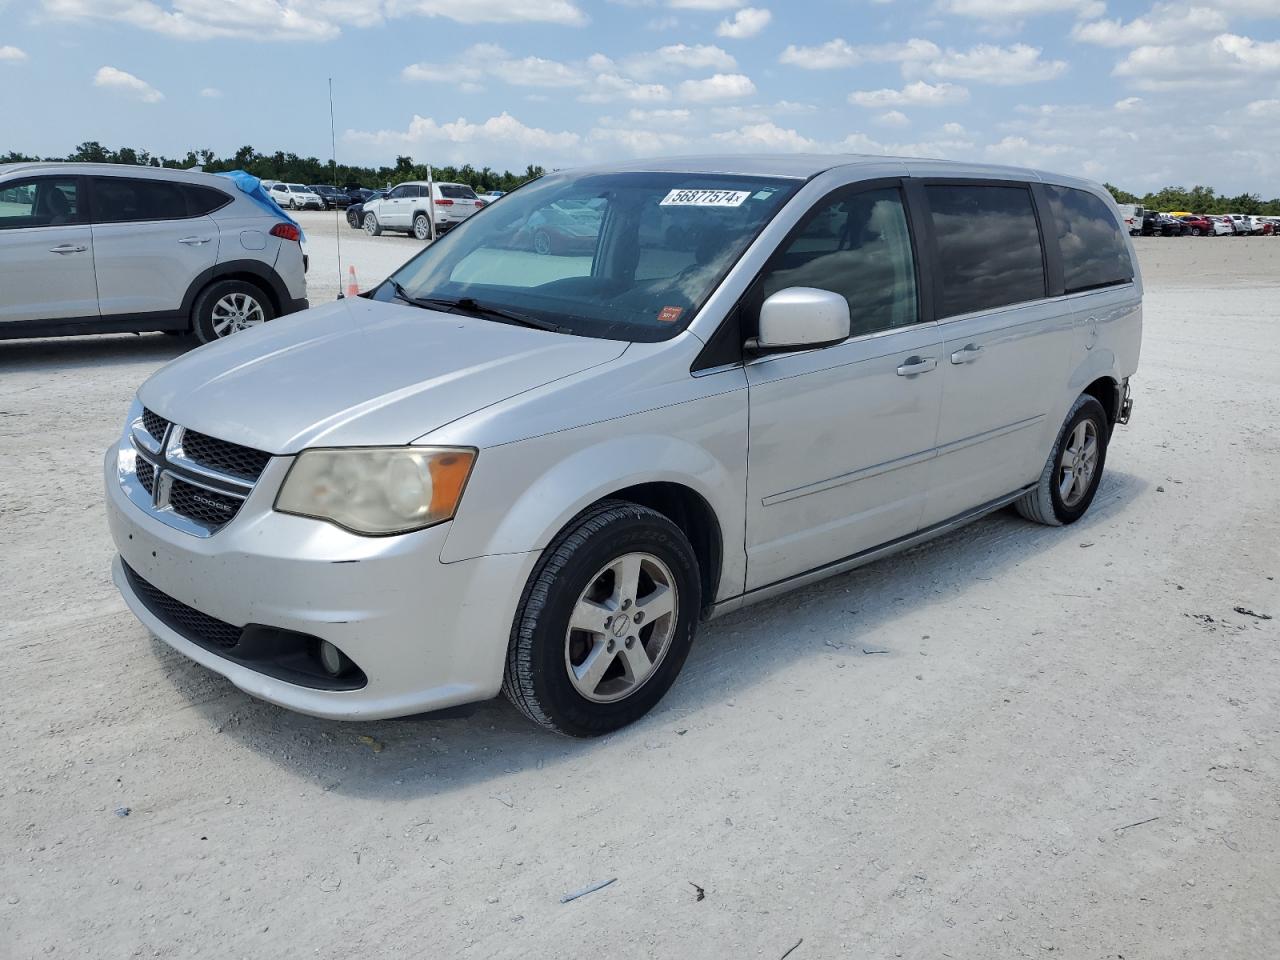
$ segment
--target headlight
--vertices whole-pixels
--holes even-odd
[[[315,449],[302,452],[293,463],[276,499],[276,511],[325,520],[362,535],[390,535],[421,529],[453,518],[476,455],[475,450],[422,447]]]

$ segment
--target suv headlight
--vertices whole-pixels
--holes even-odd
[[[476,457],[476,450],[463,448],[395,447],[385,448],[312,449],[302,452],[293,463],[276,498],[275,509],[279,512],[325,520],[361,535],[379,536],[403,533],[424,528],[453,518]]]

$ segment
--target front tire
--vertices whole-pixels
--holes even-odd
[[[363,228],[368,235],[374,237],[380,236],[382,232],[382,228],[377,219],[375,213],[369,212],[364,215],[363,224]]]
[[[1103,475],[1110,428],[1106,413],[1097,399],[1087,394],[1080,396],[1071,409],[1046,463],[1036,487],[1013,504],[1019,514],[1031,521],[1052,526],[1071,524],[1081,518],[1091,505]]]
[[[589,737],[610,733],[642,717],[660,700],[677,677],[691,647],[701,607],[701,582],[696,555],[682,531],[663,514],[626,501],[603,501],[576,517],[545,551],[522,594],[510,638],[502,691],[533,722],[570,736]]]

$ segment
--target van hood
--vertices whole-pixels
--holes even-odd
[[[454,420],[521,393],[615,359],[628,348],[624,342],[578,337],[393,303],[351,298],[285,317],[195,350],[159,369],[139,390],[140,402],[170,421],[209,435],[276,454],[291,454],[313,446],[404,445]]]

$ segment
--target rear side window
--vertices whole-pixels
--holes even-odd
[[[918,311],[912,246],[901,194],[897,188],[869,190],[822,201],[809,215],[797,234],[778,253],[763,278],[761,292],[763,299],[787,287],[814,287],[842,294],[850,306],[851,336],[861,336],[918,323]]]
[[[1132,263],[1118,223],[1106,204],[1096,196],[1083,190],[1046,185],[1063,261],[1066,293],[1071,293],[1132,281],[1134,273]]]
[[[139,180],[111,177],[95,177],[93,181],[92,204],[93,220],[97,223],[112,223],[182,219],[188,217],[185,185],[159,180]]]
[[[443,197],[453,199],[476,199],[476,195],[473,189],[469,186],[450,184],[443,184],[439,186],[439,192]]]
[[[206,215],[222,207],[231,202],[231,198],[226,194],[214,188],[186,184],[183,188],[187,198],[188,214],[193,217]]]
[[[1030,190],[1025,186],[933,184],[926,187],[936,241],[941,288],[939,317],[947,317],[1039,299],[1046,296],[1044,262],[1037,220]]]

